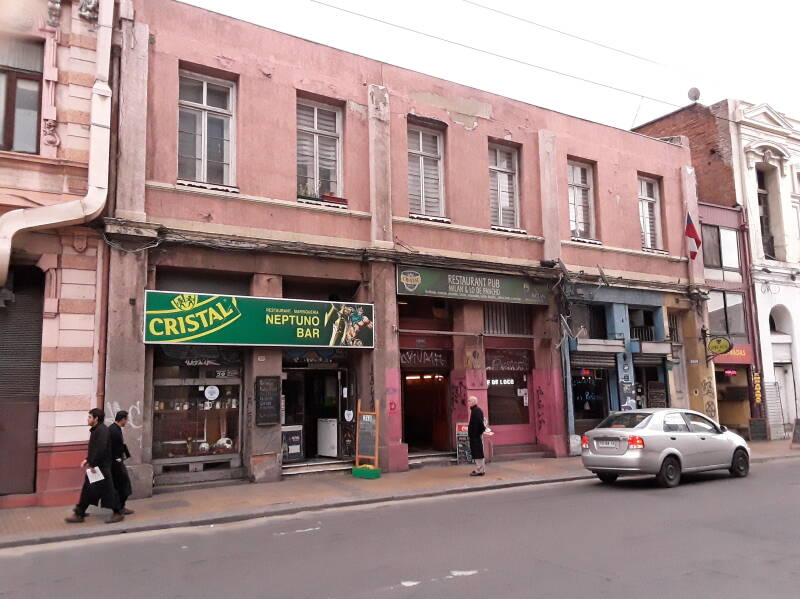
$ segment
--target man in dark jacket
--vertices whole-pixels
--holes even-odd
[[[476,396],[471,396],[467,399],[470,410],[470,418],[468,426],[468,435],[472,457],[477,467],[471,472],[471,476],[485,476],[485,464],[483,442],[482,436],[486,429],[483,412],[477,405],[478,401]]]
[[[100,505],[112,509],[113,514],[106,522],[111,523],[123,521],[124,516],[119,509],[117,496],[112,482],[110,441],[108,427],[104,424],[105,414],[102,409],[94,408],[88,412],[87,423],[90,427],[90,436],[87,456],[82,462],[80,467],[86,470],[79,502],[75,507],[73,515],[64,519],[69,523],[79,523],[85,520],[86,511],[89,505]],[[89,472],[95,475],[99,472],[103,478],[90,483]]]
[[[110,446],[112,460],[111,469],[113,483],[118,496],[120,512],[124,515],[134,514],[133,510],[128,509],[125,505],[128,497],[132,494],[132,488],[129,476],[124,460],[130,458],[130,453],[124,441],[123,433],[122,429],[128,424],[128,412],[124,410],[116,412],[115,421],[109,427]]]

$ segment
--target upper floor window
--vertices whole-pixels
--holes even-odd
[[[336,107],[303,99],[297,101],[297,192],[301,197],[320,198],[325,195],[340,197],[342,193],[341,180],[341,110]]]
[[[796,239],[800,240],[800,200],[796,199],[792,201],[793,222],[794,230],[794,235]]]
[[[710,291],[708,303],[709,327],[711,334],[738,336],[742,336],[746,334],[744,306],[744,297],[742,293],[738,293],[718,291]]]
[[[734,229],[702,224],[702,245],[705,270],[705,278],[715,280],[722,280],[732,282],[741,282],[739,246],[738,237],[738,231]]]
[[[409,125],[408,130],[408,190],[409,210],[411,214],[438,217],[444,217],[442,163],[443,141],[441,132],[430,129]]]
[[[188,72],[181,72],[179,83],[179,124],[178,179],[229,186],[234,184],[233,161],[233,126],[235,99],[235,88],[233,83]]]
[[[488,153],[490,182],[489,189],[491,217],[491,226],[515,229],[519,227],[517,179],[518,163],[516,149],[498,144],[490,144]]]
[[[772,233],[770,194],[767,181],[767,173],[762,170],[756,170],[757,182],[757,200],[758,204],[760,229],[762,240],[762,248],[766,258],[771,259],[776,259],[776,255],[774,237]]]
[[[41,91],[44,47],[41,43],[7,37],[0,37],[0,149],[18,152],[38,153],[39,142]]]
[[[489,334],[507,334],[532,335],[532,320],[530,307],[526,304],[515,304],[495,303],[489,302],[484,305],[484,333]]]
[[[594,226],[594,203],[593,180],[593,170],[591,165],[577,162],[568,162],[568,171],[569,205],[570,228],[572,237],[588,239],[593,239],[595,235]]]
[[[639,177],[638,182],[639,189],[638,196],[641,236],[642,247],[648,249],[660,249],[661,244],[660,215],[660,203],[659,182],[655,179],[644,177]]]

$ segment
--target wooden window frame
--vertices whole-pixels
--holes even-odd
[[[637,205],[639,217],[642,246],[643,249],[650,250],[663,250],[663,237],[661,217],[661,183],[659,179],[639,174],[637,178],[637,194],[638,198]],[[655,220],[654,226],[655,234],[655,239],[650,246],[646,244],[644,224],[642,218],[642,203],[645,202],[654,204],[653,212]],[[642,183],[652,183],[655,197],[651,198],[642,194]]]
[[[407,127],[407,131],[416,131],[421,134],[427,134],[436,136],[438,153],[436,155],[424,152],[420,142],[420,150],[415,150],[407,149],[407,155],[414,155],[420,166],[420,199],[422,206],[422,210],[419,214],[408,209],[411,216],[418,216],[438,218],[445,218],[446,211],[445,204],[444,167],[443,169],[444,157],[444,137],[443,132],[432,128],[417,125],[409,123]],[[425,204],[424,163],[424,158],[432,158],[437,160],[439,188],[439,204],[440,208],[438,214],[428,214]]]
[[[41,118],[41,105],[43,82],[43,74],[0,66],[0,72],[6,76],[6,93],[3,129],[0,133],[0,150],[35,155],[40,154]],[[39,85],[39,99],[37,106],[35,151],[12,150],[15,124],[14,114],[16,103],[17,79],[36,81]]]
[[[573,204],[569,190],[572,188],[588,190],[589,204],[589,225],[588,236],[575,234],[575,230],[573,227],[573,219],[570,217],[570,233],[573,238],[580,239],[587,239],[596,242],[595,196],[594,175],[595,169],[593,164],[577,160],[568,160],[568,170],[567,174],[568,186],[568,210]],[[583,168],[587,169],[589,183],[586,185],[572,181],[570,176],[572,167]],[[578,221],[575,221],[576,226]]]
[[[334,196],[340,198],[344,197],[343,190],[343,148],[342,144],[343,134],[343,114],[340,106],[312,100],[302,97],[297,97],[295,105],[296,131],[302,131],[314,135],[314,152],[313,175],[316,196],[308,196],[317,200],[323,200],[319,191],[319,149],[318,140],[319,136],[336,138],[336,174],[337,178]],[[297,120],[297,107],[300,105],[311,107],[315,109],[315,124],[317,109],[327,110],[336,113],[336,131],[335,135],[330,132],[308,127],[302,127]],[[295,159],[295,168],[297,165],[297,153]]]
[[[507,169],[497,166],[489,164],[489,173],[494,172],[513,175],[515,184],[514,187],[514,198],[513,196],[515,223],[512,227],[508,227],[502,224],[502,214],[491,215],[490,222],[491,227],[502,230],[510,229],[515,230],[520,228],[521,217],[520,213],[519,168],[519,149],[513,146],[489,142],[488,147],[489,151],[511,151],[513,156],[513,169]],[[498,222],[497,224],[491,222],[496,215]],[[498,211],[500,208],[499,197],[498,199]],[[491,211],[491,198],[489,197],[490,209]]]

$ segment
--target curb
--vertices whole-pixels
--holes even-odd
[[[304,512],[313,512],[333,509],[377,504],[398,501],[430,498],[516,488],[528,486],[537,486],[594,479],[593,473],[540,479],[528,479],[494,483],[473,487],[460,487],[417,492],[391,494],[378,496],[310,504],[308,503],[289,506],[220,514],[185,520],[154,521],[125,527],[98,526],[69,533],[58,532],[32,537],[0,540],[0,549],[38,545],[132,533],[232,523],[261,518],[292,515]],[[751,458],[751,463],[762,463],[800,458],[800,452],[796,455],[785,455]]]

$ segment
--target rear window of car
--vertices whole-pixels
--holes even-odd
[[[647,413],[627,412],[623,412],[610,415],[599,424],[597,428],[642,428],[646,426],[652,415]]]

